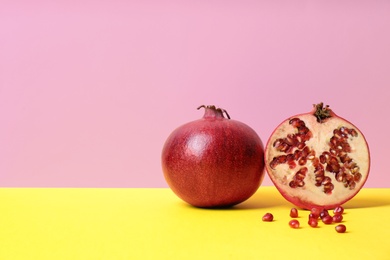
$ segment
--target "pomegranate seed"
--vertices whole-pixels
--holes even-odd
[[[298,171],[294,177],[295,177],[295,179],[299,180],[303,180],[305,177],[305,175],[302,171],[301,169],[300,171]]]
[[[262,218],[263,221],[266,222],[272,222],[273,220],[273,215],[270,213],[266,213]]]
[[[309,215],[309,219],[318,219],[319,217],[320,216],[315,213],[310,213]]]
[[[328,216],[324,216],[322,219],[322,222],[325,224],[332,224],[333,222],[333,217],[329,215],[326,215]]]
[[[313,227],[313,228],[318,226],[318,220],[314,218],[309,218],[308,225],[309,223],[309,226]]]
[[[344,210],[345,209],[341,206],[337,206],[333,211],[333,212],[335,215],[339,215],[343,214]]]
[[[335,226],[335,230],[339,233],[345,233],[346,231],[346,226],[342,224],[338,224],[340,225]]]
[[[296,150],[293,155],[294,155],[294,160],[299,160],[297,159],[301,158],[302,153],[301,152],[300,150]]]
[[[338,223],[342,221],[343,220],[343,216],[341,215],[334,215],[333,218],[332,217],[334,223]]]
[[[354,129],[350,129],[350,135],[354,137],[357,137],[358,135],[357,131]]]
[[[298,220],[294,219],[289,221],[289,225],[290,227],[295,229],[299,228],[300,224]]]
[[[358,182],[360,181],[362,177],[361,172],[360,174],[359,172],[354,175],[354,179],[357,183]]]
[[[319,216],[321,212],[321,209],[319,208],[312,208],[311,211],[312,214]]]
[[[295,208],[291,208],[290,213],[290,217],[295,218],[299,217],[298,216],[298,210]]]
[[[305,123],[301,120],[298,118],[294,118],[290,120],[289,123],[290,124],[291,124],[295,127],[301,127],[305,125]]]
[[[319,215],[322,220],[325,216],[329,216],[328,210],[324,209],[320,212],[320,215]]]
[[[332,179],[329,177],[327,176],[326,175],[322,181],[323,186],[324,185],[332,182]]]
[[[302,166],[306,164],[307,160],[306,158],[301,158],[298,162],[298,164]]]
[[[288,164],[290,169],[294,169],[296,167],[296,163],[293,161],[288,161],[287,164]]]

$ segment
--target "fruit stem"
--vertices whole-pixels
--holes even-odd
[[[225,109],[219,108],[217,108],[213,105],[204,106],[206,105],[202,105],[197,108],[199,110],[201,108],[205,108],[207,113],[207,110],[211,110],[215,112],[213,113],[218,113],[222,115],[222,117],[224,117],[223,114],[225,114],[229,120],[230,118],[230,117],[228,113]]]
[[[317,104],[313,104],[315,110],[313,114],[317,118],[317,122],[322,123],[322,121],[326,119],[331,117],[332,116],[331,114],[332,110],[329,107],[329,105],[326,105],[325,108],[322,101],[321,103]]]

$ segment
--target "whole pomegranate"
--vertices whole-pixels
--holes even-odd
[[[293,116],[282,122],[274,131],[268,141],[265,150],[266,169],[271,179],[284,198],[299,207],[309,209],[316,207],[328,209],[341,205],[355,196],[363,186],[369,174],[370,162],[369,149],[365,138],[358,128],[346,120],[336,115],[329,107],[321,104],[314,105],[313,112]]]
[[[264,176],[264,154],[263,145],[259,137],[254,130],[244,123],[231,119],[226,110],[210,106],[201,106],[197,109],[206,108],[203,118],[183,125],[174,130],[167,139],[162,150],[162,169],[167,183],[176,195],[193,206],[209,208],[218,207],[228,207],[243,202],[254,194],[260,186]]]

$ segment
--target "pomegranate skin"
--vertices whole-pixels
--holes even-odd
[[[184,201],[194,206],[205,208],[228,207],[241,203],[253,195],[259,187],[264,177],[264,148],[261,140],[255,131],[244,123],[223,117],[224,110],[217,109],[213,106],[206,106],[203,118],[180,126],[171,133],[164,144],[162,152],[162,168],[166,182],[175,194]]]

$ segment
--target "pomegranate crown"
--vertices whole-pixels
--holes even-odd
[[[197,108],[199,110],[201,108],[210,109],[215,111],[223,115],[224,114],[226,115],[229,120],[230,118],[230,117],[228,113],[225,109],[220,108],[216,108],[216,106],[212,105],[206,105],[208,106],[202,105]]]
[[[324,106],[323,102],[322,102],[318,104],[313,104],[314,110],[314,111],[313,115],[317,118],[317,122],[321,123],[323,121],[326,119],[331,117],[332,115],[332,111],[329,107],[329,105]]]

